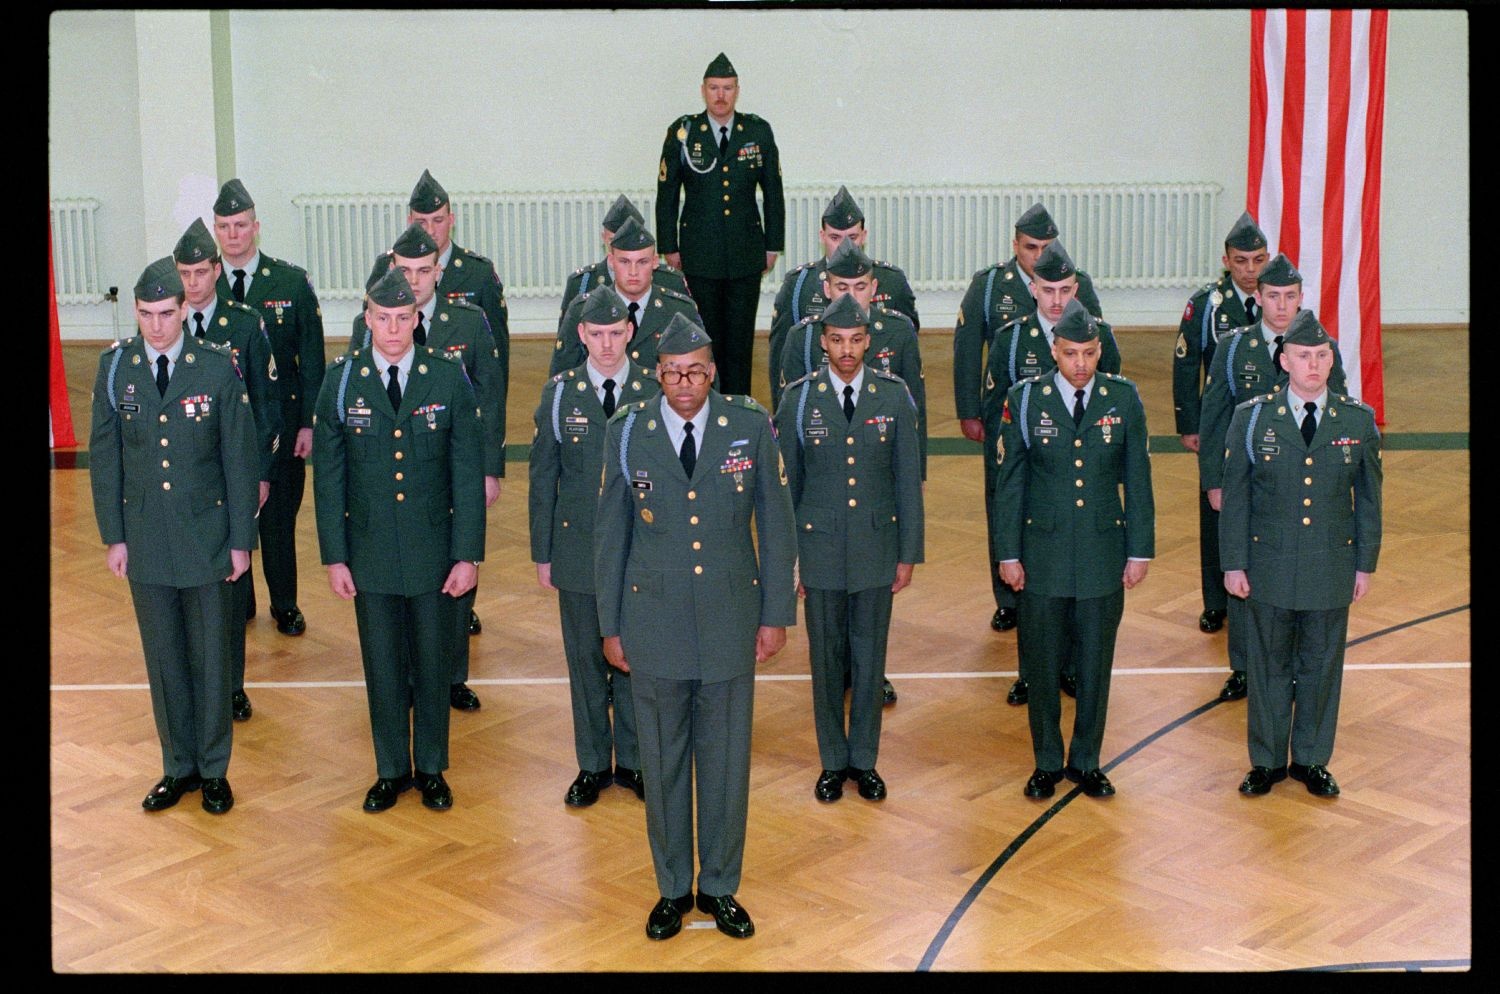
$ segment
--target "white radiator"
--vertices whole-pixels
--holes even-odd
[[[87,198],[50,200],[49,208],[54,274],[58,304],[96,303],[104,299],[100,284],[96,218],[100,202]]]
[[[1056,220],[1069,255],[1103,288],[1193,287],[1213,277],[1223,235],[1218,215],[1219,185],[1210,183],[1100,185],[1004,185],[969,187],[878,187],[850,189],[866,215],[871,255],[904,268],[915,291],[963,291],[976,270],[1010,257],[1014,222],[1033,202],[1043,202]],[[618,191],[562,191],[546,193],[454,193],[457,242],[494,260],[509,297],[559,297],[572,269],[602,257],[598,226]],[[375,255],[390,246],[404,228],[407,194],[303,195],[292,199],[302,212],[307,266],[320,296],[332,299],[358,299]],[[818,254],[817,234],[823,209],[838,186],[796,186],[786,190],[786,250],[766,280],[768,293],[778,287],[786,270]],[[654,192],[625,190],[628,195],[654,228]]]

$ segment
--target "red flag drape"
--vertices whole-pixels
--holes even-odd
[[[50,384],[50,440],[52,448],[77,446],[67,391],[67,384],[60,338],[60,332],[49,217],[49,296],[50,338],[49,372]]]

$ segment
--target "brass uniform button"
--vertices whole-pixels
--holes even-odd
[[[1080,498],[1076,500],[1076,506],[1081,508],[1081,507],[1085,506],[1084,500]]]
[[[170,464],[169,460],[163,459],[161,464],[163,468],[169,468]]]
[[[399,461],[404,458],[404,453],[401,451],[396,451],[394,454],[394,458]]]
[[[699,517],[695,515],[690,517],[690,524],[695,525],[699,524]]]
[[[851,498],[848,502],[850,507],[857,507],[857,499]]]
[[[1311,524],[1310,517],[1304,517],[1301,522],[1306,526]]]
[[[395,481],[402,481],[404,478],[404,474],[398,471],[394,475]]]
[[[169,444],[168,439],[163,438],[159,440],[162,447],[167,447]]]
[[[687,498],[690,500],[696,500],[696,491],[690,490],[687,494]]]
[[[162,423],[166,423],[168,420],[167,414],[161,414],[159,417],[159,421]]]
[[[692,544],[692,548],[696,551],[701,550],[701,541],[694,541]]]
[[[700,564],[694,567],[694,573],[701,575],[703,572],[703,568]]]
[[[171,483],[168,481],[163,481],[162,487],[164,491],[171,491]]]
[[[399,502],[404,502],[404,493],[400,492],[396,492],[395,499]]]
[[[856,485],[856,478],[850,477],[848,480],[848,485],[852,486]]]
[[[847,457],[847,462],[850,466],[855,464],[855,457],[851,455],[851,456]]]

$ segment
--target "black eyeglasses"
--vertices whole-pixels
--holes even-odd
[[[703,368],[694,368],[686,371],[681,371],[674,369],[664,369],[659,371],[658,378],[663,385],[678,385],[685,377],[691,385],[701,385],[709,380],[709,373]]]

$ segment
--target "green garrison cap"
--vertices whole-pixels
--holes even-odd
[[[394,255],[407,259],[415,259],[439,252],[435,242],[423,227],[418,223],[412,223],[403,232],[394,243],[392,250]]]
[[[853,295],[846,293],[836,299],[826,307],[819,320],[825,327],[840,328],[866,327],[869,323],[869,313],[854,299]]]
[[[865,221],[864,214],[845,186],[841,185],[834,197],[829,202],[821,216],[822,223],[828,227],[841,230],[850,228]]]
[[[256,205],[239,178],[233,178],[222,186],[218,196],[212,208],[214,215],[222,217],[232,216],[252,208]]]
[[[1028,208],[1020,217],[1015,224],[1015,229],[1018,233],[1041,239],[1052,239],[1058,236],[1059,232],[1056,224],[1044,205],[1037,203]]]
[[[1284,253],[1278,253],[1261,271],[1257,279],[1257,283],[1273,286],[1283,286],[1300,285],[1303,281],[1303,276],[1293,265]]]
[[[153,303],[184,293],[184,289],[173,258],[169,256],[153,262],[144,269],[134,288],[134,297],[138,302]]]
[[[579,318],[580,322],[598,325],[613,325],[626,320],[626,312],[622,304],[621,299],[612,286],[601,284],[585,295]]]
[[[412,191],[409,201],[409,208],[420,213],[432,213],[451,202],[448,193],[434,177],[425,169]]]
[[[1243,251],[1253,251],[1267,247],[1267,239],[1255,220],[1249,212],[1243,212],[1235,223],[1225,240],[1226,249],[1233,249]]]
[[[1311,310],[1303,309],[1297,313],[1283,339],[1283,345],[1316,346],[1326,344],[1333,345],[1334,341]]]
[[[403,273],[395,267],[389,269],[367,289],[368,298],[379,307],[396,307],[416,304],[415,297]]]
[[[658,356],[681,355],[696,351],[712,344],[712,341],[705,329],[680,312],[674,314],[658,341],[657,348]]]
[[[621,226],[627,218],[633,218],[643,224],[645,219],[639,210],[625,195],[620,194],[611,206],[602,221],[602,227],[612,232],[618,232]]]
[[[634,217],[629,217],[621,224],[610,244],[610,249],[625,251],[634,251],[651,247],[656,244],[654,237],[645,228],[643,224]]]
[[[392,263],[392,254],[389,250],[378,254],[375,260],[370,273],[365,282],[367,292],[380,280],[391,267]]]
[[[1076,267],[1059,240],[1052,240],[1041,252],[1034,267],[1034,276],[1055,283],[1076,274]]]
[[[200,218],[196,218],[179,239],[173,251],[173,257],[176,262],[190,265],[213,259],[218,256],[218,248],[207,227]]]
[[[873,270],[873,262],[852,239],[843,238],[829,258],[826,271],[830,275],[842,278],[854,278],[868,274]]]
[[[1059,338],[1075,342],[1087,342],[1095,340],[1100,336],[1097,320],[1075,298],[1070,299],[1059,320],[1053,329],[1054,335]]]
[[[720,52],[710,63],[704,73],[704,78],[722,78],[737,77],[737,72],[724,53]]]

